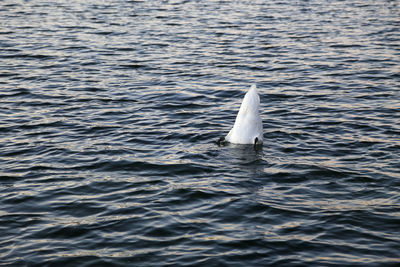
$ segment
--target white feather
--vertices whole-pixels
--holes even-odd
[[[259,114],[259,108],[260,100],[257,89],[255,84],[250,87],[249,91],[245,95],[238,113],[233,127],[225,138],[225,140],[231,143],[240,144],[255,144],[255,138],[258,138],[258,143],[263,143],[263,129],[262,122],[261,118]]]

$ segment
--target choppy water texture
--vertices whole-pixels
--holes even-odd
[[[96,266],[289,266],[294,265],[317,266],[393,266],[400,263],[400,10],[399,1],[276,1],[7,1],[0,2],[0,177],[0,263],[5,265]],[[265,141],[262,149],[256,150],[251,146],[217,146],[215,141],[229,131],[245,92],[253,82],[259,86]]]

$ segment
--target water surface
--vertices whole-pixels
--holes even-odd
[[[0,264],[15,266],[291,266],[394,266],[400,263],[400,93],[400,9],[398,1],[132,1],[6,1],[0,3],[0,234]],[[262,149],[254,150],[252,146],[217,146],[215,141],[228,132],[233,123],[242,98],[252,82],[259,87],[265,141]]]

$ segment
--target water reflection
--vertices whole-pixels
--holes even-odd
[[[246,145],[236,144],[231,144],[227,143],[223,149],[224,153],[238,164],[244,165],[253,165],[250,163],[254,163],[261,159],[263,151],[263,147],[261,146]]]

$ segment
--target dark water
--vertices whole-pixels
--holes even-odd
[[[30,265],[47,266],[272,266],[393,266],[400,263],[400,9],[398,1],[120,1],[7,1],[0,1],[0,264],[18,266]],[[260,93],[265,142],[261,151],[249,146],[217,146],[215,141],[228,132],[233,123],[243,95],[252,83],[257,83]]]

